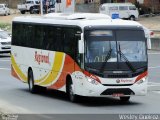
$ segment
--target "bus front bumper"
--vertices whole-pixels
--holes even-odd
[[[126,96],[142,96],[147,94],[147,79],[146,81],[140,84],[134,83],[133,85],[127,86],[105,86],[101,84],[95,85],[90,83],[84,82],[86,83],[76,88],[76,94],[83,96],[98,97],[113,96],[113,97]]]

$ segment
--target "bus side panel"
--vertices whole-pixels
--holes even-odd
[[[79,66],[77,64],[69,55],[65,55],[65,58],[62,70],[62,74],[60,75],[58,80],[48,88],[57,89],[58,89],[62,91],[65,91],[66,89],[66,81],[67,75],[73,76],[72,75],[72,73],[75,71],[81,71],[81,70]],[[73,77],[72,79],[74,80]]]

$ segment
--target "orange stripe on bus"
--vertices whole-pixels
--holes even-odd
[[[11,72],[12,76],[13,76],[18,79],[20,80],[19,76],[17,74],[14,69],[12,65],[11,66]]]
[[[148,71],[146,71],[144,72],[137,77],[135,81],[135,83],[140,80],[144,77],[148,75]]]
[[[59,89],[63,87],[65,84],[66,86],[66,78],[69,73],[70,75],[75,71],[81,71],[80,67],[76,64],[78,63],[75,63],[73,59],[68,55],[66,55],[65,58],[63,69],[61,74],[59,78],[56,82],[57,83],[55,83],[48,88],[57,89]]]

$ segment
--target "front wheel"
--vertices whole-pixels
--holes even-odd
[[[127,97],[120,97],[120,100],[123,102],[128,102],[130,98],[130,96],[125,96]]]
[[[72,81],[70,80],[68,83],[67,87],[68,91],[67,89],[69,100],[72,102],[77,102],[77,97],[79,97],[75,94],[74,89],[74,85]]]

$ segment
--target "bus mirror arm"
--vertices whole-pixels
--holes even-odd
[[[83,54],[84,52],[84,41],[83,40],[79,40],[79,44],[78,42],[79,46],[78,44],[79,54]]]
[[[79,40],[78,47],[79,50],[79,54],[83,54],[84,52],[84,41],[83,36],[84,36],[82,32],[81,34],[81,40]]]

